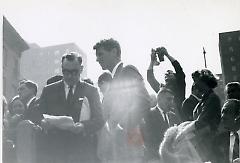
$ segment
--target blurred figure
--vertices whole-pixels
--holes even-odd
[[[19,122],[23,120],[23,116],[25,109],[25,107],[21,100],[19,96],[15,96],[10,102],[8,106],[8,110],[9,112],[7,116],[7,121],[5,127],[6,125],[6,131],[8,139],[12,140],[14,143],[15,145],[16,141],[16,128],[19,123]]]
[[[224,103],[224,104],[222,108],[222,120],[219,129],[219,136],[220,138],[225,141],[220,141],[218,142],[220,149],[222,152],[222,156],[224,157],[223,162],[231,162],[235,160],[236,163],[237,161],[239,156],[235,155],[232,154],[233,148],[235,142],[235,138],[239,138],[238,137],[237,133],[239,132],[237,128],[240,126],[240,122],[237,116],[238,111],[235,107],[234,103],[240,103],[235,101],[240,99],[239,90],[240,92],[240,83],[238,82],[229,82],[225,87],[225,91],[227,100]],[[233,128],[234,124],[236,129],[234,131]],[[238,146],[234,148],[238,149]]]
[[[231,82],[227,84],[225,88],[226,96],[227,94],[227,99],[236,99],[240,100],[240,83],[238,82]]]
[[[194,86],[196,86],[199,91],[203,93],[202,99],[195,108],[193,112],[193,121],[189,124],[179,133],[177,137],[177,141],[181,141],[182,139],[187,137],[194,132],[196,136],[195,139],[198,143],[196,143],[196,148],[200,156],[203,161],[210,161],[213,163],[219,163],[219,157],[217,154],[217,146],[215,138],[220,121],[221,115],[221,110],[220,101],[219,97],[215,94],[213,90],[217,85],[217,80],[212,73],[212,72],[206,69],[201,69],[203,70],[195,71],[192,75],[194,82]]]
[[[149,162],[156,161],[160,159],[159,154],[159,148],[160,144],[162,141],[164,136],[164,132],[171,126],[173,126],[179,124],[180,120],[179,119],[174,112],[171,111],[173,106],[174,106],[174,96],[172,91],[166,88],[161,88],[158,93],[157,98],[157,106],[152,108],[148,112],[144,117],[144,123],[142,126],[143,134],[145,149],[144,157],[147,162]]]
[[[156,51],[152,51],[151,57],[151,61],[149,67],[147,71],[147,79],[149,83],[155,92],[157,93],[161,87],[165,87],[172,90],[174,94],[174,100],[176,107],[175,109],[174,107],[174,112],[180,117],[182,117],[181,112],[182,102],[184,101],[185,97],[185,89],[186,85],[185,80],[185,73],[184,73],[182,68],[178,61],[170,55],[164,47],[160,47],[162,48],[157,48]],[[164,74],[165,76],[165,84],[159,83],[156,79],[153,72],[153,68],[156,64],[156,53],[159,55],[165,56],[169,59],[175,70],[175,74],[172,70],[166,70],[168,71]],[[161,57],[159,60],[161,61]]]
[[[17,129],[20,122],[23,121],[23,116],[25,109],[24,105],[21,101],[19,97],[20,96],[15,96],[10,102],[8,106],[8,113],[6,114],[4,126],[3,135],[3,159],[10,160],[13,162],[15,162],[17,161],[16,154],[17,134]]]
[[[188,98],[183,101],[182,108],[182,120],[185,121],[192,121],[193,119],[193,111],[195,107],[200,101],[202,97],[202,93],[197,89],[196,85],[192,85],[191,92],[190,96]]]
[[[155,107],[157,104],[157,98],[155,94],[150,94],[151,106],[151,108]]]
[[[30,80],[26,80],[21,81],[21,82],[18,89],[19,97],[24,104],[25,108],[23,115],[23,121],[20,122],[17,127],[17,140],[16,144],[17,156],[18,162],[33,163],[40,161],[39,163],[41,162],[42,156],[42,135],[41,131],[40,123],[43,118],[42,114],[39,109],[39,100],[36,96],[38,89],[38,87],[36,83]]]
[[[159,151],[161,157],[161,161],[164,163],[203,163],[196,150],[195,151],[194,143],[188,139],[182,139],[181,141],[177,142],[176,139],[177,135],[191,122],[187,121],[189,122],[184,122],[179,125],[180,126],[175,126],[171,127],[164,133],[164,137],[162,142],[161,143]],[[195,135],[194,134],[190,136],[192,137]]]
[[[24,112],[24,120],[29,120],[35,124],[37,124],[39,125],[42,119],[43,118],[41,112],[40,114],[39,105],[39,99],[36,97],[38,88],[37,84],[34,82],[29,80],[25,80],[25,81],[21,83],[18,89],[19,96],[21,100],[24,104],[26,108]]]
[[[108,116],[109,114],[107,108],[105,109],[103,106],[103,116],[105,121],[105,125],[104,126],[99,132],[98,137],[98,146],[97,148],[98,156],[102,163],[108,163],[110,158],[109,156],[110,150],[109,142],[111,138],[110,137],[110,131],[108,121]],[[108,95],[107,94],[110,88],[112,80],[112,76],[110,72],[106,71],[105,70],[98,78],[98,86],[100,90],[102,97],[102,103],[104,103],[104,97]]]
[[[110,72],[106,71],[102,73],[98,78],[98,86],[100,90],[100,91],[103,95],[103,97],[106,93],[110,88],[110,87],[112,80],[112,76]]]
[[[225,129],[230,132],[230,139],[227,139],[224,141],[228,142],[228,146],[229,145],[226,151],[229,151],[229,162],[234,162],[234,160],[239,159],[239,146],[240,122],[240,101],[236,99],[229,99],[225,101],[225,102],[222,109],[222,123]]]
[[[89,78],[85,78],[84,80],[83,78],[83,81],[91,85],[94,85],[93,81]]]
[[[8,106],[6,98],[3,95],[2,102],[3,106],[2,104],[3,113],[2,118],[3,122],[2,127],[2,162],[5,163],[16,163],[16,155],[15,146],[14,142],[13,137],[16,138],[13,136],[13,132],[11,131],[11,127],[9,127],[9,121],[12,115],[10,115],[8,108]],[[13,101],[9,102],[12,103],[12,102]],[[13,108],[12,110],[14,110]]]
[[[142,75],[139,72],[135,66],[131,65],[124,66],[121,60],[121,51],[120,44],[116,40],[112,39],[108,39],[102,40],[95,45],[94,45],[93,49],[96,50],[96,61],[99,63],[103,70],[109,70],[113,78],[110,89],[108,90],[106,95],[104,96],[103,105],[104,108],[108,114],[106,119],[107,119],[109,126],[111,138],[109,142],[109,153],[108,157],[110,162],[126,162],[141,162],[143,155],[143,146],[142,137],[139,128],[140,123],[143,117],[146,112],[150,107],[150,98],[148,93],[145,87]]]

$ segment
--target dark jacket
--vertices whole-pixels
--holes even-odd
[[[198,103],[199,102],[197,98],[191,94],[188,98],[183,101],[182,108],[181,113],[182,111],[182,120],[185,121],[192,121],[193,119],[193,111],[196,106]]]
[[[75,122],[79,122],[79,120],[83,99],[85,96],[88,100],[90,108],[90,119],[82,121],[81,122],[84,126],[84,130],[81,134],[76,134],[69,131],[62,130],[54,128],[49,130],[46,135],[46,159],[49,159],[45,162],[51,161],[60,163],[61,162],[66,162],[70,160],[73,162],[86,162],[90,161],[94,162],[96,157],[96,132],[102,127],[104,123],[102,115],[102,108],[98,92],[96,88],[91,85],[84,82],[78,82],[73,96],[73,103],[72,108],[68,106],[65,95],[64,83],[61,79],[61,81],[45,86],[42,92],[40,99],[40,110],[43,112],[41,113],[58,116],[71,116]]]
[[[171,111],[167,113],[168,119],[169,119],[169,123],[165,121],[158,107],[154,107],[156,108],[151,108],[144,117],[144,120],[141,126],[141,129],[143,133],[143,136],[145,148],[145,158],[146,160],[157,159],[159,158],[159,147],[161,142],[162,142],[164,135],[165,132],[169,127],[179,124],[180,121],[179,120],[175,113],[171,112]]]

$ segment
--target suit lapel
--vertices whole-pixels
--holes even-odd
[[[155,108],[160,121],[164,128],[168,128],[167,122],[165,120],[161,112],[157,106],[156,108]]]
[[[84,91],[83,87],[84,83],[79,81],[76,86],[76,88],[74,92],[73,100],[74,104],[77,100],[80,100],[77,98],[82,97],[80,98],[84,97]]]
[[[66,99],[65,90],[64,81],[62,80],[59,84],[59,96],[64,105],[66,105]]]

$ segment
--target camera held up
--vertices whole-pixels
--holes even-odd
[[[164,61],[164,54],[165,52],[163,47],[159,48],[161,47],[154,49],[152,49],[152,51],[151,58],[153,62],[154,60],[154,65],[159,65],[160,63],[160,62]]]

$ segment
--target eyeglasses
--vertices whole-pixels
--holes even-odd
[[[64,75],[70,75],[71,74],[73,76],[77,76],[79,74],[79,70],[77,69],[67,70],[69,69],[62,69],[63,76]]]

